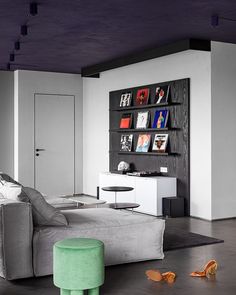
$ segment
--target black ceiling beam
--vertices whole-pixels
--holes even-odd
[[[208,40],[190,39],[186,39],[173,43],[156,48],[145,50],[146,51],[136,53],[126,56],[102,63],[82,68],[81,73],[82,77],[95,77],[101,72],[136,63],[168,55],[176,53],[187,50],[192,50],[211,51],[211,42]]]

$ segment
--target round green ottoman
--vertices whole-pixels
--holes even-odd
[[[99,288],[104,282],[104,243],[98,240],[83,238],[74,238],[72,239],[65,239],[54,244],[53,255],[53,274],[54,284],[61,289],[61,295],[83,295],[83,290],[88,290],[89,295],[99,295]]]

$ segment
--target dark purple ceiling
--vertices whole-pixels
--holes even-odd
[[[236,43],[236,22],[225,21],[220,19],[219,26],[215,28],[211,26],[211,15],[216,14],[223,17],[236,19],[236,0],[230,0],[144,0],[46,0],[34,1],[39,4],[37,16],[29,16],[29,6],[30,0],[0,0],[0,69],[6,69],[10,53],[15,53],[15,61],[11,63],[11,69],[22,69],[77,73],[81,73],[81,68],[106,61],[150,48],[156,47],[183,39],[191,38],[215,40]],[[20,26],[28,23],[28,35],[20,38]],[[21,43],[20,51],[14,51],[14,43],[18,39]]]

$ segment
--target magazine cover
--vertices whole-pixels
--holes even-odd
[[[126,113],[128,114],[123,114],[120,121],[120,128],[123,129],[127,129],[131,128],[132,122],[132,114],[130,113]]]
[[[137,91],[136,100],[136,105],[146,105],[148,104],[149,94],[149,88],[142,88],[144,89],[140,89]]]
[[[120,105],[120,107],[126,107],[131,106],[132,98],[132,92],[129,92],[121,94]]]
[[[166,150],[168,139],[168,134],[155,134],[154,140],[153,143],[152,151],[158,152],[162,152],[162,153],[166,152]]]
[[[125,134],[121,135],[120,146],[120,151],[129,151],[129,153],[132,149],[133,134],[126,134],[124,135]]]
[[[144,111],[142,112],[138,112],[136,125],[136,129],[144,129],[148,127],[149,123],[150,114],[149,111]]]
[[[150,144],[151,139],[151,135],[149,134],[139,134],[138,140],[136,148],[136,152],[148,152]]]
[[[167,124],[169,114],[169,110],[165,110],[161,109],[163,110],[157,110],[155,113],[155,114],[153,122],[152,128],[160,128],[158,129],[164,128],[168,125]]]
[[[168,102],[169,90],[170,86],[168,85],[166,86],[164,86],[160,87],[160,86],[156,88],[155,99],[155,103],[158,104],[162,103],[166,103]]]

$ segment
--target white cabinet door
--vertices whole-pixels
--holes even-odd
[[[115,201],[115,196],[114,192],[110,192],[104,191],[103,192],[102,187],[112,186],[116,186],[117,180],[117,178],[115,174],[104,173],[100,173],[99,178],[99,195],[101,200],[105,200],[106,202],[111,203]]]
[[[103,192],[102,187],[113,186],[120,186],[135,187],[135,178],[124,175],[114,174],[104,173],[100,173],[99,185],[100,189],[100,199],[104,200],[107,202],[111,203],[115,202],[115,192],[110,192],[104,191]],[[117,192],[117,202],[135,202],[135,194],[134,189],[133,191],[123,192]]]
[[[164,177],[163,178],[159,178],[157,181],[157,209],[158,207],[157,215],[162,215],[162,199],[168,197],[176,197],[176,192],[177,194],[176,187],[176,178],[172,178]]]
[[[134,210],[136,211],[153,215],[157,215],[157,183],[156,179],[142,178],[136,178],[135,197],[135,202],[141,205],[138,208]]]

